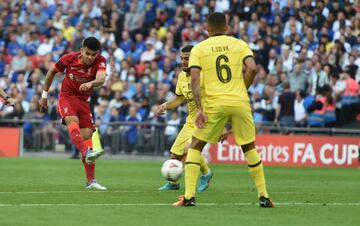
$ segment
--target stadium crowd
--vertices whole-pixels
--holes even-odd
[[[43,113],[38,111],[38,102],[47,70],[66,52],[79,50],[84,37],[93,36],[99,39],[102,45],[101,53],[107,60],[107,80],[105,86],[94,91],[90,101],[95,122],[104,137],[114,129],[107,123],[121,121],[161,123],[168,122],[170,126],[164,128],[164,133],[171,141],[177,133],[176,125],[180,125],[186,115],[186,105],[179,107],[175,113],[168,112],[167,117],[158,117],[154,114],[158,105],[173,97],[178,74],[182,69],[178,55],[181,47],[190,44],[194,45],[207,38],[204,21],[209,12],[226,12],[229,26],[229,34],[245,40],[254,52],[258,70],[254,83],[249,89],[256,123],[273,122],[285,126],[336,127],[359,121],[360,41],[360,2],[356,0],[329,1],[293,0],[196,0],[190,1],[172,0],[34,0],[14,1],[6,0],[0,2],[0,86],[12,97],[18,100],[12,109],[0,102],[0,119],[43,119],[40,134],[46,134],[57,130],[49,120],[57,120],[56,104],[62,76],[57,76],[50,90],[50,100],[48,112]],[[137,127],[132,125],[126,132],[128,139],[134,139]],[[33,123],[24,123],[25,134],[33,134]],[[51,141],[51,137],[44,136],[45,146]]]

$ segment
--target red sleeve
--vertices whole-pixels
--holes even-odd
[[[98,72],[101,71],[106,71],[106,62],[105,58],[101,56],[101,57],[98,62],[98,66],[97,70]]]
[[[66,61],[68,55],[66,54],[64,55],[56,62],[54,66],[55,66],[56,69],[60,72],[64,72],[67,66],[66,66],[67,64],[66,63],[67,59]]]

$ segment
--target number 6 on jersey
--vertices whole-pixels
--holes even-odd
[[[225,55],[221,55],[217,57],[216,62],[216,67],[217,75],[219,79],[222,83],[228,83],[231,79],[231,70],[229,66],[225,64],[221,64],[222,62],[220,61],[224,60],[226,63],[229,62],[228,57]],[[223,70],[227,71],[226,72],[226,76],[224,79]]]

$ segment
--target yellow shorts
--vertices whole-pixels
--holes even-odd
[[[184,150],[186,143],[191,143],[191,138],[193,134],[195,127],[194,125],[187,123],[185,123],[178,135],[174,143],[171,148],[170,152],[176,155],[180,155],[180,156],[184,154]]]
[[[203,141],[210,143],[217,143],[227,122],[231,123],[234,136],[236,144],[241,145],[250,143],[255,141],[255,128],[251,111],[249,103],[244,103],[241,107],[237,106],[217,106],[207,107],[205,112],[208,118],[208,120],[203,129],[195,128],[193,136]]]

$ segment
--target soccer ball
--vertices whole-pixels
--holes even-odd
[[[176,181],[180,178],[183,172],[183,165],[181,161],[175,159],[171,159],[164,162],[161,169],[161,173],[162,175],[166,180],[175,182]]]

